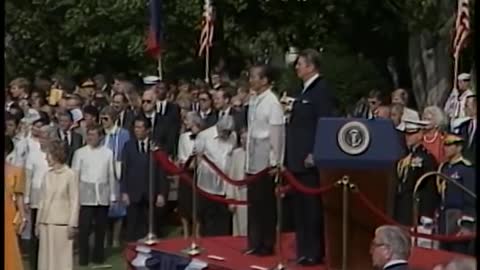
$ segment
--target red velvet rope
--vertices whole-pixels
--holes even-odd
[[[384,214],[382,210],[378,208],[371,202],[367,198],[362,192],[358,191],[357,192],[353,192],[360,201],[371,211],[378,217],[383,220],[383,222],[405,228],[405,229],[409,231],[412,236],[419,237],[427,239],[440,241],[445,242],[460,242],[473,240],[476,238],[476,234],[459,236],[451,235],[427,234],[415,232],[412,232],[412,228],[400,224],[394,220],[390,217]]]
[[[271,168],[266,168],[263,170],[253,175],[247,176],[245,179],[239,180],[232,179],[216,166],[214,162],[213,162],[204,155],[201,156],[202,160],[204,160],[208,165],[217,174],[224,180],[228,183],[234,186],[243,186],[255,181],[259,179],[267,174]]]
[[[154,155],[155,158],[159,164],[165,171],[167,174],[178,175],[179,179],[193,187],[193,181],[190,175],[186,171],[185,169],[180,168],[168,159],[168,155],[162,151],[156,151]],[[205,197],[210,200],[226,204],[239,205],[246,205],[247,203],[246,201],[242,201],[231,199],[222,198],[222,197],[210,194],[198,188],[196,189],[197,193]],[[192,162],[193,158],[192,157],[187,160],[184,167],[188,167],[188,164]]]
[[[335,187],[335,183],[319,188],[313,188],[307,187],[300,183],[294,176],[291,172],[286,169],[282,171],[282,176],[289,182],[290,186],[303,193],[305,193],[311,195],[319,195],[328,191],[329,191]]]
[[[197,187],[196,190],[199,194],[210,200],[226,204],[235,205],[247,205],[247,201],[243,201],[232,199],[222,198],[222,197],[210,194]],[[191,177],[188,173],[182,173],[180,174],[179,175],[179,179],[193,187],[193,180]]]

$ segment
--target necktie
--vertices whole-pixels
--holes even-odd
[[[220,112],[220,117],[223,117],[225,114],[225,112],[223,111]]]
[[[63,132],[63,139],[64,143],[68,145],[69,144],[68,139],[68,133],[64,131]]]
[[[141,143],[141,151],[142,153],[146,153],[145,144],[145,143],[143,140]]]
[[[165,114],[163,112],[163,103],[162,101],[159,105],[159,111],[161,115]]]
[[[123,127],[123,125],[122,116],[120,115],[117,121],[117,126],[122,127]]]

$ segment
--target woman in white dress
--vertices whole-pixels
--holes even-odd
[[[40,198],[36,222],[36,234],[39,238],[39,243],[38,270],[73,270],[73,243],[78,223],[79,210],[80,208],[79,199],[78,178],[72,169],[65,165],[66,157],[63,143],[59,141],[52,141],[48,148],[47,159],[51,168],[46,174],[40,190]]]
[[[233,150],[229,163],[225,168],[228,168],[227,175],[234,180],[241,180],[245,178],[245,169],[246,147],[247,132],[243,129],[240,135],[240,146]],[[232,211],[232,222],[233,226],[232,231],[233,236],[247,236],[247,206],[241,205],[230,205],[229,209]],[[247,186],[234,186],[225,182],[227,198],[244,201],[247,199]]]

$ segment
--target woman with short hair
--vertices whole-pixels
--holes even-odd
[[[435,106],[429,106],[424,109],[422,116],[422,120],[428,122],[426,126],[424,131],[422,143],[429,153],[430,153],[434,156],[438,164],[444,161],[445,156],[444,152],[443,143],[445,135],[444,130],[448,124],[447,119],[443,111],[439,107]]]
[[[73,255],[73,246],[75,233],[78,225],[78,219],[80,206],[79,201],[78,176],[66,164],[67,157],[65,152],[63,142],[56,140],[51,142],[48,148],[47,157],[48,163],[51,168],[46,174],[40,190],[40,199],[36,222],[36,234],[39,238],[39,253],[38,270],[74,270]]]

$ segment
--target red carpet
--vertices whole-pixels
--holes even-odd
[[[210,265],[208,269],[221,269],[242,270],[251,269],[250,266],[255,265],[269,269],[273,267],[277,264],[277,257],[259,257],[240,254],[246,246],[246,239],[233,237],[213,237],[211,238],[203,238],[199,245],[205,250],[196,258],[206,262]],[[410,259],[410,268],[421,270],[431,270],[435,265],[447,262],[455,257],[464,256],[460,254],[451,253],[443,251],[418,248],[414,248],[413,253]],[[152,248],[166,252],[176,254],[181,254],[181,250],[189,246],[190,241],[182,239],[163,240]],[[293,260],[295,258],[294,243],[294,234],[285,234],[283,242],[283,253],[287,259]],[[313,270],[327,270],[327,267],[302,267],[298,266],[293,262],[288,263],[288,269],[295,270],[300,270],[304,269]],[[224,261],[213,260],[206,256],[213,255],[225,258]],[[126,255],[128,260],[132,259],[132,252],[127,250]],[[136,248],[133,244],[128,249]]]

